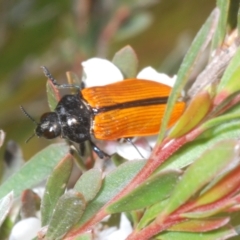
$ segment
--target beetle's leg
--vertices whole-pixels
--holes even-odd
[[[99,148],[97,147],[95,143],[93,143],[90,139],[89,141],[93,150],[98,156],[98,157],[102,159],[104,158],[107,159],[105,160],[110,159],[110,155],[107,154]]]
[[[132,138],[123,138],[128,142],[132,144],[132,145],[143,159],[144,159],[144,157],[136,146],[132,141]]]
[[[85,154],[86,146],[85,148],[85,143],[83,142],[79,144],[79,152],[81,156],[84,156]]]
[[[72,84],[61,84],[57,83],[57,80],[53,77],[49,71],[45,66],[41,66],[41,67],[43,70],[44,74],[53,84],[55,86],[58,88],[75,88],[79,90],[81,90],[81,86],[76,85]]]

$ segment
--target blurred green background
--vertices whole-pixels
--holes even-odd
[[[26,145],[25,140],[32,134],[35,126],[19,109],[19,105],[23,105],[26,109],[37,121],[42,113],[49,111],[46,96],[46,80],[39,66],[47,66],[58,81],[62,83],[66,81],[65,71],[72,71],[81,76],[81,62],[95,56],[111,59],[116,51],[128,44],[134,48],[139,58],[139,69],[150,65],[161,71],[171,74],[176,72],[184,55],[196,33],[215,6],[215,0],[147,0],[80,0],[70,1],[54,0],[50,1],[44,0],[28,0],[14,1],[2,0],[0,6],[0,128],[7,132],[6,141],[13,140],[17,142],[23,150],[23,155],[26,160],[45,146],[51,143],[47,140],[34,138]]]

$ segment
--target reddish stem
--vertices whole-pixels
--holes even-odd
[[[164,223],[159,224],[156,220],[148,226],[140,231],[135,231],[130,234],[127,239],[128,240],[137,240],[142,239],[146,240],[151,238],[153,236],[167,229],[173,225],[174,225],[183,221],[185,220],[182,218],[178,218],[176,219],[170,219]]]
[[[150,158],[144,167],[123,190],[100,209],[98,213],[94,215],[91,219],[78,229],[69,233],[65,239],[70,240],[74,238],[71,238],[79,234],[88,231],[94,224],[98,223],[102,219],[110,213],[106,213],[106,208],[111,204],[129,193],[148,178],[158,167],[183,145],[193,140],[202,133],[202,129],[198,128],[191,131],[191,132],[186,135],[177,139],[172,140],[167,143],[163,145],[157,146],[154,150]]]

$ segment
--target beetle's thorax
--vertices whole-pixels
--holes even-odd
[[[74,95],[65,95],[59,102],[55,110],[57,114],[61,127],[61,137],[75,142],[80,143],[86,140],[90,139],[90,132],[92,116],[91,110],[86,104],[80,97],[78,93]]]

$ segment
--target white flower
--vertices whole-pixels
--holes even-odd
[[[126,216],[124,215],[126,214],[121,214],[121,216],[119,228],[115,227],[111,227],[104,230],[98,233],[98,239],[101,240],[121,240],[126,239],[129,234],[131,234],[132,230],[133,230],[130,222]]]
[[[167,75],[163,73],[158,73],[156,70],[149,66],[143,69],[138,73],[137,78],[140,79],[146,79],[156,81],[163,84],[167,85],[171,87],[173,87],[176,81],[177,77],[175,74],[171,79],[168,75]]]
[[[86,87],[101,86],[117,82],[118,81],[122,81],[124,78],[120,70],[111,62],[105,59],[96,58],[92,58],[82,63],[84,75],[83,81],[84,81]],[[151,153],[151,147],[153,147],[156,141],[156,135],[154,138],[140,138],[135,141],[133,140],[135,147],[130,143],[119,143],[115,142],[115,144],[112,142],[107,143],[106,150],[109,154],[113,153],[115,148],[119,155],[129,160],[133,160],[137,159],[148,158]],[[173,87],[175,83],[177,76],[173,76],[172,78],[167,75],[162,73],[158,73],[156,70],[149,66],[141,70],[138,74],[136,78],[139,79],[143,79],[155,81]],[[151,139],[151,144],[149,141]]]
[[[20,221],[13,227],[9,240],[30,240],[34,238],[37,234],[41,227],[41,223],[39,219],[34,217],[30,217]]]
[[[120,70],[111,62],[105,59],[97,58],[92,58],[88,60],[83,62],[82,63],[84,75],[83,81],[84,81],[86,87],[99,86],[101,86],[117,82],[123,80],[124,78]],[[156,70],[149,66],[140,71],[137,76],[138,79],[146,79],[156,81],[160,83],[162,83],[171,87],[173,87],[174,84],[176,80],[176,75],[171,78],[167,75],[162,73],[158,73]]]
[[[122,80],[123,80],[123,76],[121,72],[114,64],[107,60],[98,58],[92,58],[82,63],[84,73],[84,77],[83,80],[85,84],[86,87],[99,86],[101,86],[116,82]]]
[[[150,155],[152,151],[152,149],[155,145],[157,139],[157,135],[153,136],[147,137],[141,137],[133,139],[132,140],[132,144],[128,142],[121,143],[116,146],[116,152],[121,156],[126,159],[130,160],[143,159],[147,159]],[[134,143],[134,147],[133,145]]]

